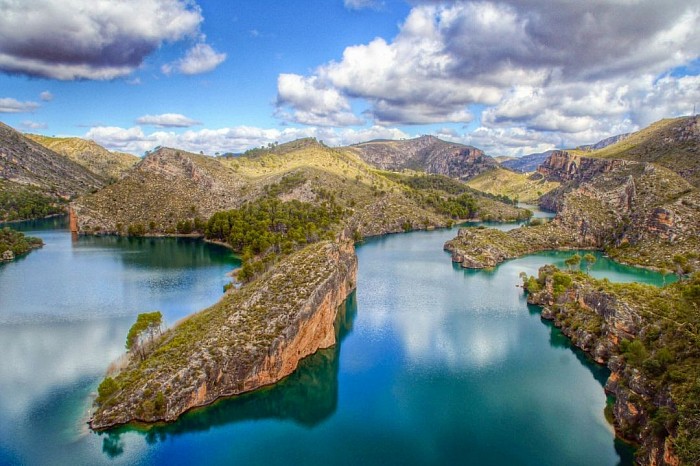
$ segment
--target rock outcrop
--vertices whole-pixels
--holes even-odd
[[[660,165],[677,173],[696,187],[700,187],[700,115],[658,121],[646,128],[631,134],[625,139],[609,146],[588,153],[591,157],[611,159],[622,159],[640,162],[650,162]]]
[[[287,258],[255,281],[237,290],[229,291],[220,302],[206,310],[194,315],[164,334],[157,348],[143,361],[132,361],[127,369],[114,378],[120,389],[100,403],[90,422],[92,428],[98,430],[135,421],[150,422],[175,420],[183,413],[195,407],[207,405],[220,398],[245,393],[276,382],[293,372],[301,359],[322,348],[333,346],[337,340],[335,323],[339,307],[356,285],[357,260],[351,242],[325,242],[311,245]]]
[[[588,157],[582,157],[571,154],[565,151],[552,151],[549,156],[537,169],[538,172],[550,179],[562,182],[573,181],[590,181],[599,175],[610,172],[629,163],[629,161],[613,159],[599,159]]]
[[[526,285],[529,303],[542,306],[541,317],[550,321],[572,340],[573,344],[587,353],[598,363],[607,365],[611,372],[605,387],[606,391],[615,397],[612,413],[617,435],[640,446],[637,461],[643,465],[666,465],[693,464],[698,457],[697,446],[689,448],[699,440],[695,427],[700,421],[697,411],[693,409],[692,392],[684,392],[681,373],[691,373],[695,358],[692,339],[698,337],[681,320],[678,310],[683,308],[682,289],[664,290],[650,286],[612,284],[596,281],[582,275],[560,273],[554,266],[544,266],[539,273],[539,279],[530,278]],[[657,300],[663,301],[667,307],[666,311],[649,304]],[[664,340],[676,341],[675,349]],[[660,329],[665,329],[666,334],[659,334]],[[675,360],[667,356],[675,353]]]

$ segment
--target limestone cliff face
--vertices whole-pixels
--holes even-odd
[[[621,354],[620,344],[624,340],[632,340],[643,336],[648,330],[640,310],[611,293],[601,290],[586,283],[575,283],[564,291],[555,295],[552,274],[555,270],[552,266],[545,266],[540,271],[540,276],[545,276],[544,286],[540,291],[529,293],[528,303],[542,306],[541,317],[550,321],[568,337],[574,345],[586,352],[599,364],[606,364],[612,371],[604,389],[615,397],[613,409],[616,432],[619,436],[642,446],[637,462],[644,465],[676,465],[680,463],[673,449],[672,436],[659,436],[652,427],[650,409],[666,408],[676,411],[667,386],[660,387],[645,378],[640,371],[627,365]]]
[[[144,361],[133,361],[127,369],[115,378],[121,389],[98,407],[90,422],[91,427],[98,430],[135,421],[151,422],[176,420],[183,413],[195,407],[207,405],[220,398],[245,393],[276,382],[292,373],[303,358],[322,348],[333,346],[338,339],[334,325],[339,307],[356,285],[357,262],[352,242],[334,243],[327,242],[312,245],[296,253],[257,280],[239,290],[230,291],[220,303],[190,318],[165,334],[158,348]]]
[[[610,172],[631,162],[628,161],[615,159],[599,159],[588,157],[582,157],[571,154],[565,151],[552,151],[548,158],[536,170],[547,178],[562,182],[571,181],[588,181],[592,179],[597,175]]]

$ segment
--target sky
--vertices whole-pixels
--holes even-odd
[[[159,145],[212,154],[231,152],[313,136],[334,147],[378,138],[401,139],[427,134],[480,148],[490,155],[520,155],[596,142],[612,135],[638,130],[659,119],[692,114],[695,104],[700,110],[700,4],[695,0],[496,0],[474,1],[403,0],[236,0],[0,0],[0,121],[21,131],[54,136],[75,136],[93,140],[107,148],[141,155]]]

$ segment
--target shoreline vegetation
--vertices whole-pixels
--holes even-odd
[[[536,277],[521,274],[528,303],[540,306],[542,318],[553,322],[570,340],[572,344],[587,353],[596,363],[606,365],[611,372],[604,389],[615,398],[614,404],[606,406],[606,417],[612,418],[616,436],[639,447],[636,458],[644,464],[700,464],[700,313],[700,272],[677,282],[660,287],[635,283],[612,283],[607,280],[597,280],[579,270],[564,271],[552,266],[543,266]]]
[[[8,227],[4,227],[0,229],[0,263],[12,261],[19,257],[28,253],[34,249],[41,248],[44,244],[40,238],[25,236],[23,232],[16,231]]]

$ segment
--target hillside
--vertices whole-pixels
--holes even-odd
[[[501,162],[501,166],[514,171],[524,173],[535,171],[540,164],[548,158],[552,151],[546,151],[546,152],[530,154],[524,156]]]
[[[131,154],[110,151],[92,141],[82,139],[74,137],[64,138],[59,138],[30,134],[26,134],[26,137],[57,153],[65,156],[101,177],[111,180],[118,179],[141,159]]]
[[[40,217],[51,214],[65,211],[65,201],[81,194],[99,189],[106,184],[106,180],[73,161],[27,138],[21,133],[0,122],[0,220],[14,220]]]
[[[491,194],[505,196],[523,202],[537,204],[540,197],[544,194],[554,189],[559,186],[558,182],[546,180],[542,175],[536,173],[530,174],[519,173],[501,168],[497,168],[481,174],[468,181],[467,185],[474,189]]]
[[[370,167],[351,151],[331,149],[313,140],[299,140],[264,150],[257,149],[239,157],[214,158],[166,148],[162,148],[148,155],[122,179],[94,194],[79,199],[73,206],[82,233],[128,233],[129,226],[141,226],[147,234],[183,232],[177,224],[203,222],[216,212],[239,207],[245,202],[270,194],[284,201],[293,199],[319,204],[331,199],[347,212],[344,224],[349,229],[363,236],[443,225],[454,220],[413,196],[413,189],[383,175]],[[488,207],[481,210],[495,219],[502,218],[502,213],[491,214]],[[515,218],[519,212],[511,206],[506,206]]]
[[[679,263],[690,270],[695,268],[700,244],[700,192],[680,176],[672,171],[655,164],[625,160],[606,160],[575,156],[563,151],[556,151],[539,169],[540,173],[564,184],[542,197],[540,204],[558,213],[550,224],[520,228],[503,234],[489,230],[475,231],[460,231],[460,236],[446,245],[453,254],[453,259],[469,267],[491,266],[506,259],[541,250],[567,248],[590,248],[605,249],[611,257],[627,263],[675,271]]]
[[[700,187],[700,117],[696,116],[662,120],[647,127],[614,144],[608,146],[602,149],[585,153],[586,156],[599,158],[631,160],[641,162],[652,162],[673,170],[687,180],[696,187]],[[573,154],[580,154],[574,150]]]
[[[19,132],[0,122],[0,179],[8,180],[20,184],[36,186],[47,194],[68,198],[104,186],[105,180],[89,171],[80,165],[29,139]]]
[[[439,174],[459,179],[466,180],[497,166],[497,162],[477,148],[460,144],[443,141],[433,136],[422,136],[414,139],[404,140],[378,140],[357,144],[351,147],[364,161],[373,166],[384,170],[399,171],[409,169],[434,174]]]

